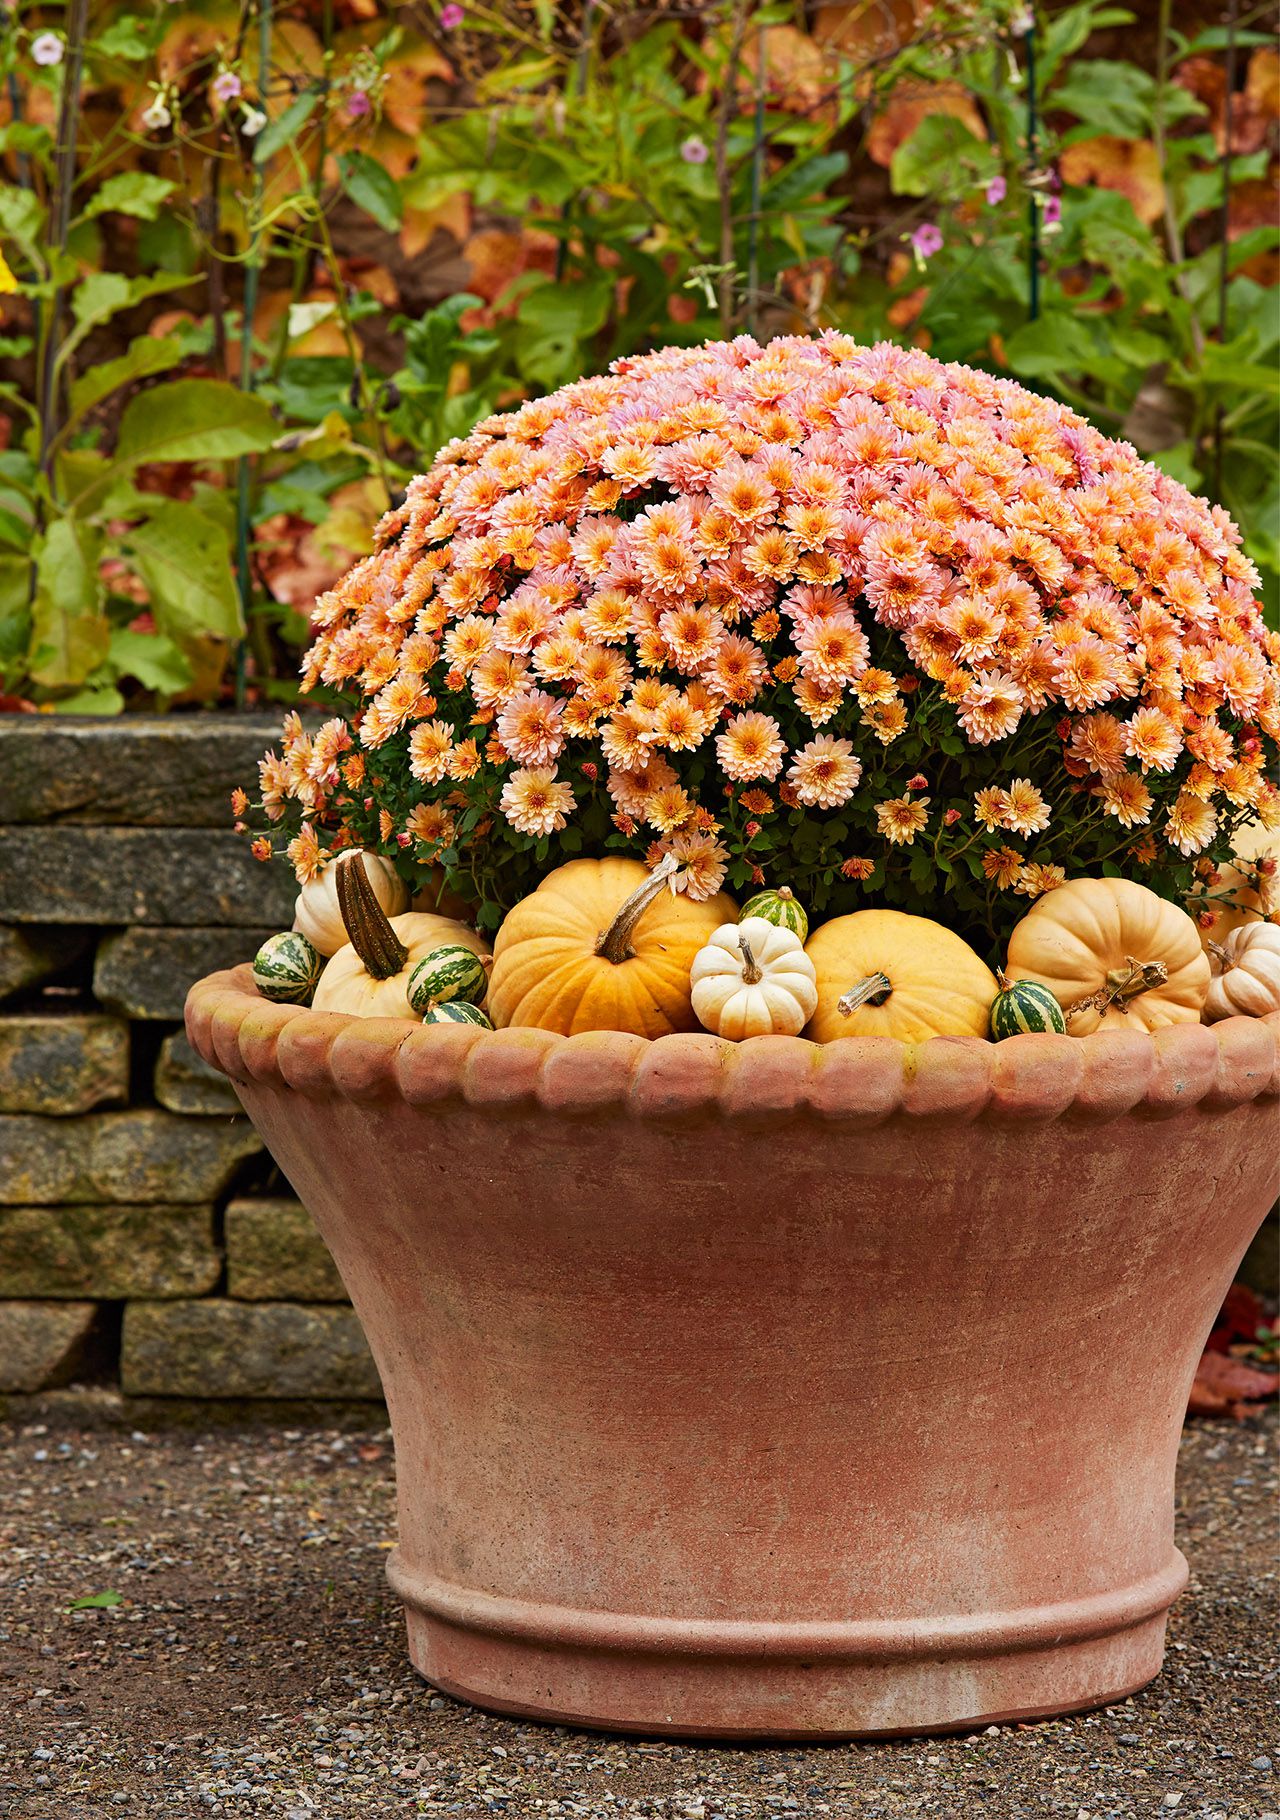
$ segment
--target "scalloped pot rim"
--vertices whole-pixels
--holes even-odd
[[[1132,1112],[1166,1117],[1196,1108],[1223,1110],[1280,1094],[1280,1013],[1143,1032],[1101,1032],[1083,1037],[1025,1033],[994,1044],[976,1037],[939,1037],[913,1045],[889,1037],[847,1038],[822,1046],[797,1037],[765,1036],[736,1043],[708,1034],[678,1034],[655,1039],[604,1030],[569,1037],[531,1028],[497,1030],[352,1016],[272,1003],[258,995],[247,965],[197,981],[187,997],[186,1026],[193,1045],[206,1061],[241,1083],[282,1083],[307,1096],[427,1104],[459,1100],[496,1111],[536,1104],[565,1117],[621,1109],[646,1120],[698,1115],[745,1119],[789,1114],[872,1126],[896,1114],[925,1119],[1110,1119]]]

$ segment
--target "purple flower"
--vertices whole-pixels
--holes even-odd
[[[33,40],[31,48],[32,58],[36,64],[45,67],[52,67],[61,63],[64,53],[63,41],[56,33],[48,31],[40,34]]]
[[[348,117],[354,120],[368,116],[373,108],[368,92],[358,87],[352,91],[345,102],[345,111]]]
[[[918,259],[923,262],[941,250],[944,243],[944,236],[938,227],[933,222],[926,222],[919,225],[910,236],[910,242]]]
[[[1062,206],[1059,196],[1050,195],[1044,200],[1043,221],[1046,226],[1056,225],[1061,222]]]
[[[1007,184],[1004,175],[998,175],[991,180],[986,189],[985,194],[986,203],[990,206],[996,206],[1005,200],[1007,192]]]
[[[680,156],[687,163],[694,165],[700,165],[707,162],[709,155],[708,148],[702,139],[695,135],[685,139],[680,146]]]
[[[440,14],[440,26],[446,31],[453,31],[462,24],[465,18],[465,9],[460,5],[453,2],[444,6]]]
[[[229,70],[225,70],[216,77],[211,86],[211,96],[216,104],[223,105],[238,97],[242,91],[242,82],[239,75]]]

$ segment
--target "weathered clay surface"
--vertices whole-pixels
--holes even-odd
[[[157,1060],[154,1081],[155,1096],[160,1105],[171,1112],[187,1115],[218,1115],[235,1114],[239,1109],[239,1102],[231,1085],[225,1077],[195,1053],[185,1035],[176,1032],[163,1039]]]
[[[214,1200],[229,1183],[237,1165],[262,1147],[248,1120],[190,1121],[163,1111],[140,1109],[110,1113],[91,1113],[72,1121],[21,1115],[0,1115],[0,1206],[153,1202],[202,1202]]]
[[[231,820],[229,790],[234,781],[251,790],[257,778],[257,759],[279,736],[278,716],[212,714],[134,716],[115,721],[95,718],[0,716],[0,823],[52,823],[58,822],[228,828]]]
[[[346,1307],[304,1307],[291,1304],[245,1303],[206,1299],[174,1302],[131,1302],[125,1310],[121,1354],[121,1386],[127,1395],[178,1397],[205,1396],[212,1381],[223,1397],[347,1399],[379,1397],[379,1378],[356,1314]]]
[[[197,1050],[223,1067],[334,1252],[378,1361],[398,1442],[401,1544],[388,1569],[407,1606],[412,1659],[435,1682],[486,1705],[589,1724],[673,1733],[814,1737],[952,1728],[1097,1704],[1143,1684],[1159,1670],[1166,1612],[1187,1572],[1171,1538],[1176,1442],[1197,1355],[1238,1260],[1276,1190],[1277,1018],[1086,1037],[835,1041],[559,1035],[363,1020],[265,1004],[243,968],[194,989],[187,1028]]]
[[[95,1297],[106,1299],[191,1296],[206,1293],[216,1285],[221,1273],[222,1256],[215,1243],[212,1205],[109,1205],[0,1207],[0,1297]]]
[[[69,1383],[90,1356],[100,1311],[95,1302],[0,1301],[0,1392],[32,1392]]]
[[[231,1200],[225,1212],[225,1239],[229,1295],[236,1300],[254,1301],[279,1300],[326,1303],[347,1301],[347,1293],[329,1251],[305,1208],[295,1200],[280,1198]]]
[[[128,1096],[129,1066],[129,1034],[127,1024],[120,1019],[99,1015],[30,1015],[0,1017],[0,1113],[29,1112],[57,1115],[77,1114],[99,1106],[124,1104]]]
[[[0,826],[0,922],[99,924],[289,926],[297,888],[288,866],[259,864],[251,856],[247,841],[233,832],[183,828],[155,829],[57,825],[49,826]]]
[[[256,948],[274,931],[266,928],[160,928],[134,927],[102,938],[95,959],[93,984],[96,1000],[111,1010],[131,1018],[171,1020],[182,1018],[186,995],[192,984],[206,973],[233,966]]]

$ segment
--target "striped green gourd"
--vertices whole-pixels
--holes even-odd
[[[269,1000],[280,1003],[309,1004],[324,965],[324,960],[307,936],[298,931],[288,931],[271,935],[258,951],[252,966],[253,979],[259,994]]]
[[[997,969],[997,981],[1000,989],[991,1007],[991,1033],[994,1040],[999,1041],[1015,1035],[1030,1033],[1067,1034],[1067,1025],[1061,1005],[1051,990],[1038,982],[1027,980],[1008,981],[1003,972]]]
[[[807,940],[809,924],[806,912],[788,886],[767,888],[752,896],[741,908],[739,920],[744,921],[750,917],[759,917],[772,924],[795,933],[803,944]]]
[[[454,999],[428,1006],[422,1020],[426,1024],[456,1023],[474,1025],[491,1031],[494,1027],[486,1013],[473,1003],[462,999]]]
[[[487,987],[487,972],[480,958],[468,948],[460,944],[447,944],[434,950],[422,958],[412,970],[407,989],[408,1002],[413,1011],[424,1016],[431,1006],[461,1000],[477,1005],[484,997]]]

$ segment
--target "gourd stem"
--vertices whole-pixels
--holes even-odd
[[[401,972],[409,957],[409,951],[399,939],[378,901],[368,877],[362,853],[354,853],[337,860],[336,888],[340,912],[349,939],[368,974],[379,981]]]
[[[749,944],[745,938],[740,935],[738,939],[738,945],[744,961],[742,977],[745,984],[756,984],[764,977],[762,969],[757,961]]]
[[[617,966],[634,954],[629,942],[643,914],[668,886],[679,867],[679,861],[673,853],[668,853],[654,871],[622,904],[609,927],[598,936],[595,953]]]
[[[790,887],[783,885],[777,889],[776,895],[781,901],[790,902],[794,900],[794,894]]]
[[[1127,1014],[1130,1002],[1144,992],[1167,983],[1168,966],[1160,961],[1140,962],[1131,956],[1126,956],[1126,966],[1109,970],[1104,985],[1075,1003],[1065,1014],[1067,1022],[1087,1011],[1096,1010],[1104,1014],[1113,1008]]]
[[[1005,973],[1001,967],[997,966],[995,970],[995,975],[999,991],[1003,993],[1009,989],[1009,982]]]
[[[877,971],[861,980],[837,1001],[837,1009],[840,1015],[847,1017],[866,1002],[876,1006],[883,1005],[892,993],[892,983],[885,973]]]

